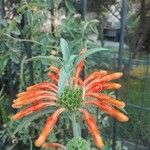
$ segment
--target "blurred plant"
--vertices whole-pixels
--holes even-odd
[[[42,58],[35,59],[36,62],[29,61],[24,63],[25,58],[28,59],[35,56],[46,56],[53,55],[53,52],[56,51],[56,57],[58,56],[59,42],[61,37],[67,39],[70,45],[71,45],[70,49],[76,54],[78,50],[83,48],[86,41],[88,37],[92,32],[96,32],[96,26],[97,22],[96,20],[84,21],[81,20],[80,15],[77,15],[73,3],[75,2],[68,0],[63,1],[61,0],[48,0],[44,1],[32,0],[31,1],[21,0],[20,2],[10,3],[14,6],[9,8],[9,2],[4,5],[8,15],[9,10],[11,13],[11,18],[7,15],[3,17],[0,21],[0,45],[1,49],[0,56],[0,75],[1,79],[4,83],[9,82],[9,78],[12,77],[11,82],[12,88],[17,86],[16,91],[10,92],[13,93],[19,90],[24,89],[26,85],[33,84],[33,82],[41,81],[45,79],[41,74],[47,70],[48,64],[53,64],[53,59],[40,59]],[[20,76],[22,77],[18,84],[18,77]],[[9,89],[8,88],[5,83],[5,89]],[[3,74],[7,74],[5,78]],[[22,65],[24,70],[24,73],[22,69]],[[23,63],[27,65],[23,66]],[[32,70],[35,70],[34,74]],[[21,75],[18,74],[21,72]],[[11,10],[8,9],[11,8]]]
[[[132,76],[136,78],[139,78],[144,79],[145,78],[146,70],[147,66],[145,65],[139,65],[137,66],[132,68],[132,70],[130,74]],[[150,71],[149,69],[147,75],[149,76],[150,75]],[[134,81],[133,85],[135,83]]]
[[[121,87],[121,85],[116,83],[112,83],[108,81],[117,79],[121,77],[123,73],[118,73],[108,74],[104,71],[95,72],[88,76],[83,81],[80,77],[80,74],[82,71],[84,63],[84,59],[89,56],[93,53],[100,51],[107,50],[102,48],[91,51],[84,49],[81,51],[79,56],[70,54],[69,46],[67,42],[62,38],[60,43],[61,51],[63,55],[62,62],[63,65],[61,69],[51,66],[48,75],[52,82],[44,82],[31,86],[26,89],[26,92],[22,92],[17,95],[17,99],[13,101],[12,108],[25,108],[19,112],[12,117],[13,121],[20,119],[33,113],[33,116],[37,114],[38,111],[45,112],[41,110],[47,109],[54,111],[52,115],[48,117],[44,127],[39,137],[35,142],[35,146],[39,147],[43,146],[44,147],[48,145],[45,142],[49,134],[53,129],[57,121],[59,116],[62,112],[66,112],[71,116],[73,133],[75,138],[81,135],[80,134],[76,118],[80,115],[79,112],[81,112],[87,125],[89,131],[92,135],[98,148],[103,148],[104,145],[100,135],[99,134],[97,126],[94,119],[90,113],[86,110],[87,106],[85,105],[93,105],[99,108],[100,110],[122,122],[128,121],[128,117],[122,113],[115,109],[115,107],[118,109],[123,110],[125,103],[117,100],[99,92],[110,89],[117,89]],[[52,106],[56,107],[56,109],[48,109]],[[48,147],[56,145],[51,143],[50,143]],[[26,108],[23,107],[26,106]]]

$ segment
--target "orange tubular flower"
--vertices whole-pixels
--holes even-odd
[[[109,74],[105,71],[96,71],[86,77],[84,81],[80,78],[80,75],[84,65],[83,61],[78,64],[75,72],[73,78],[72,76],[73,82],[67,82],[71,84],[71,85],[66,84],[64,90],[60,96],[58,93],[58,82],[60,74],[60,70],[56,67],[50,65],[50,72],[47,73],[50,78],[52,82],[47,82],[39,83],[35,85],[28,87],[25,92],[17,94],[17,99],[14,100],[12,106],[14,108],[20,108],[26,106],[25,108],[13,116],[11,117],[14,121],[22,118],[36,112],[41,111],[46,108],[52,107],[56,107],[56,111],[54,111],[52,115],[49,116],[41,133],[39,137],[35,142],[35,145],[38,147],[42,146],[46,148],[51,147],[53,148],[62,146],[60,144],[54,143],[45,144],[46,139],[53,129],[57,121],[60,114],[64,111],[73,113],[78,111],[82,114],[87,125],[88,129],[92,136],[98,148],[102,149],[104,145],[93,117],[89,112],[85,110],[85,104],[86,106],[90,105],[98,107],[100,110],[122,122],[128,121],[128,117],[118,110],[125,107],[125,102],[117,100],[101,92],[110,89],[117,89],[121,87],[121,84],[109,82],[112,80],[118,79],[123,75],[120,72]],[[83,49],[80,53],[81,56],[87,49]]]
[[[47,150],[50,148],[58,149],[65,150],[66,150],[66,146],[65,148],[63,145],[56,143],[44,143],[42,147],[46,149]]]

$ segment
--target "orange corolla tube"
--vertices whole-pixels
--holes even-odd
[[[90,113],[84,109],[80,109],[80,110],[83,114],[84,119],[87,125],[89,131],[92,135],[95,141],[97,147],[101,149],[105,146],[104,145],[101,137],[99,134],[99,132],[96,124],[95,121]]]
[[[50,72],[48,72],[48,77],[49,75],[50,79],[56,83],[58,83],[58,79],[59,79],[58,75],[54,74]]]
[[[105,82],[107,82],[111,80],[119,79],[123,74],[120,72],[116,73],[115,73],[103,76],[102,78],[97,78],[89,83],[89,84],[86,85],[86,89],[88,89],[92,88],[92,87],[97,85],[98,84]]]
[[[101,93],[96,93],[88,92],[90,93],[86,93],[87,98],[88,97],[92,97],[96,98],[101,101],[105,102],[111,105],[122,109],[123,108],[125,107],[125,103],[122,101],[117,100],[113,98],[111,98],[111,97]]]
[[[81,72],[82,72],[84,64],[84,61],[81,61],[77,66],[77,68],[75,74],[75,79],[74,84],[75,82],[75,88],[77,88],[79,77]],[[86,48],[84,49],[82,49],[80,53],[80,55],[84,54],[87,50]]]
[[[41,82],[43,83],[39,83],[34,85],[27,88],[27,91],[33,91],[31,90],[41,89],[46,90],[55,89],[56,93],[57,91],[57,86],[53,83],[45,82]],[[22,95],[24,92],[17,94],[17,97],[22,96]]]
[[[87,48],[83,48],[80,52],[79,54],[81,55],[84,54],[87,50]]]
[[[50,66],[49,69],[53,72],[57,74],[59,74],[60,70],[56,67],[54,66]]]
[[[12,116],[12,120],[15,121],[22,118],[23,117],[28,115],[34,112],[36,112],[42,109],[43,108],[47,107],[48,106],[53,106],[57,104],[53,102],[42,102],[44,103],[40,103],[34,104],[24,109]]]
[[[114,117],[115,118],[119,121],[121,122],[125,122],[129,120],[127,116],[120,112],[115,109],[106,103],[102,102],[98,100],[89,100],[82,102],[85,104],[92,104],[96,106],[101,110],[107,114]]]
[[[58,143],[44,143],[42,147],[46,149],[47,150],[50,148],[59,149],[63,150],[61,149],[66,150],[67,150],[66,147]]]
[[[18,98],[12,101],[15,102],[21,101],[31,98],[38,96],[43,95],[47,94],[45,95],[56,96],[56,94],[52,92],[44,90],[37,90],[30,92],[26,92],[26,94],[25,94],[22,96],[21,96]]]
[[[59,93],[58,92],[57,88],[54,87],[49,85],[45,85],[41,86],[34,87],[31,89],[29,91],[28,87],[26,92],[30,93],[28,92],[34,92],[36,90],[41,90],[50,91],[55,93]],[[19,97],[24,95],[28,93],[25,93],[21,92],[23,93],[19,95]],[[17,96],[18,96],[18,95],[17,94]]]
[[[101,70],[103,71],[98,71],[94,72],[87,77],[86,78],[84,81],[84,85],[86,85],[93,80],[97,78],[100,78],[106,75],[107,73],[107,71],[105,71]]]
[[[121,88],[121,85],[117,83],[113,83],[107,82],[105,83],[96,83],[92,85],[85,89],[87,90],[84,91],[89,92],[99,92],[103,90],[113,89],[117,89]]]
[[[47,101],[56,101],[57,99],[57,97],[56,96],[46,95],[41,95],[39,96],[38,96],[27,99],[15,102],[14,103],[12,106],[14,108],[19,108],[23,106],[24,105],[31,104],[32,103],[36,103],[40,101],[46,100]]]
[[[49,116],[44,127],[42,130],[42,131],[39,137],[35,142],[35,145],[38,147],[42,146],[45,142],[45,141],[49,134],[53,129],[53,128],[56,123],[58,119],[58,116],[66,109],[62,108],[57,109],[50,117]]]
[[[84,62],[83,61],[79,63],[77,67],[77,69],[75,75],[75,88],[77,88],[79,76],[83,68]]]
[[[103,91],[104,90],[109,89],[117,89],[121,88],[121,85],[117,83],[111,83],[107,82],[109,83],[104,83],[102,86]]]
[[[78,78],[78,83],[82,88],[83,84],[83,80],[80,78]]]

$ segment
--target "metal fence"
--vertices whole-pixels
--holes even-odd
[[[126,149],[131,150],[147,150],[150,148],[149,145],[149,138],[150,134],[149,127],[150,117],[149,119],[150,113],[150,108],[149,103],[150,95],[149,91],[150,85],[150,57],[146,57],[148,58],[145,60],[140,60],[128,58],[122,58],[122,62],[120,67],[121,69],[120,70],[124,73],[124,77],[119,82],[121,83],[122,87],[117,93],[116,97],[119,99],[123,99],[126,103],[126,105],[125,110],[126,110],[129,117],[129,121],[126,123],[121,123],[115,122],[113,121],[110,126],[112,127],[109,130],[106,134],[107,134],[106,138],[112,139],[112,142],[115,142],[115,149],[117,149],[118,142],[120,142],[122,150]],[[95,61],[96,61],[96,69],[99,65],[99,69],[106,69],[112,71],[113,71],[117,70],[118,56],[110,54],[115,57],[112,57],[112,58],[104,56],[103,52],[101,54],[93,56]]]
[[[118,90],[116,93],[116,98],[120,97],[125,99],[127,104],[126,109],[128,113],[130,120],[129,122],[124,125],[120,125],[114,120],[112,124],[113,128],[112,129],[108,131],[112,133],[110,137],[112,140],[112,150],[118,150],[117,145],[117,140],[120,139],[121,143],[121,150],[125,150],[126,148],[130,150],[146,150],[150,149],[150,143],[149,139],[150,135],[149,126],[150,118],[149,120],[150,112],[150,108],[149,103],[150,95],[149,91],[150,85],[150,55],[149,57],[148,55],[146,60],[139,60],[132,59],[132,57],[131,56],[124,58],[124,44],[126,16],[126,11],[128,3],[127,0],[122,0],[121,10],[120,15],[121,17],[120,22],[121,26],[120,31],[120,38],[118,50],[118,54],[116,55],[115,53],[108,57],[104,57],[103,54],[98,55],[100,56],[95,56],[94,59],[95,61],[97,57],[97,62],[101,69],[104,67],[104,69],[107,68],[118,71],[123,71],[125,75],[123,81],[121,81],[124,88],[124,89],[119,92]],[[82,0],[83,8],[83,15],[86,15],[86,10],[87,0]],[[107,67],[106,66],[107,63]]]

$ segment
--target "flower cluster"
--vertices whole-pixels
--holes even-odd
[[[70,112],[79,112],[83,115],[84,119],[89,131],[93,137],[97,147],[101,149],[104,145],[97,126],[93,117],[88,111],[85,106],[89,105],[90,106],[95,106],[100,109],[100,110],[122,122],[128,121],[128,117],[119,111],[117,110],[124,108],[125,104],[123,101],[119,101],[101,92],[104,90],[113,89],[117,89],[121,87],[121,85],[117,83],[109,82],[112,80],[118,79],[123,75],[120,72],[109,74],[105,71],[96,71],[89,75],[83,80],[80,77],[83,67],[84,63],[83,61],[78,64],[75,72],[72,78],[73,84],[66,86],[62,94],[58,96],[58,86],[59,76],[60,70],[56,67],[50,65],[50,72],[47,73],[50,78],[52,82],[44,82],[28,87],[25,92],[19,93],[13,103],[12,108],[21,108],[21,107],[25,108],[11,117],[14,121],[22,118],[26,116],[32,114],[30,113],[41,111],[42,109],[49,108],[51,109],[52,106],[57,109],[48,117],[44,127],[43,128],[40,135],[36,141],[35,140],[35,145],[38,147],[42,146],[46,147],[50,146],[55,147],[62,145],[55,143],[46,144],[45,142],[48,136],[53,129],[58,119],[59,115],[65,111]]]

